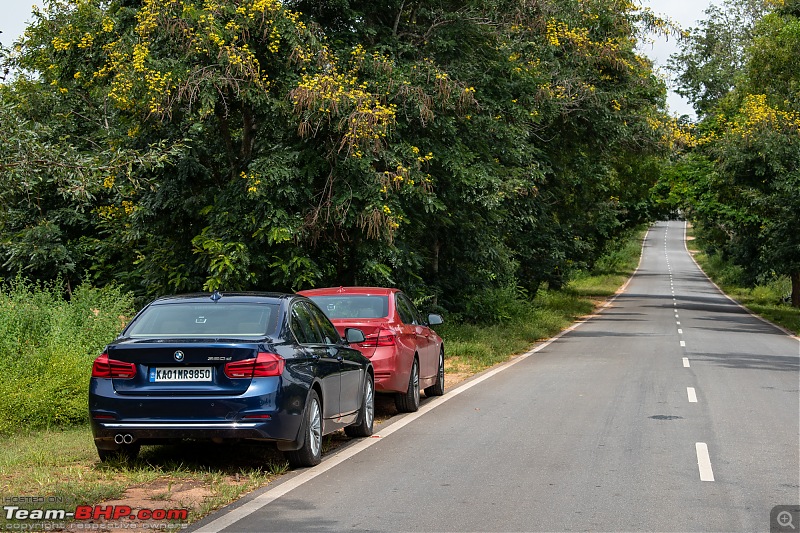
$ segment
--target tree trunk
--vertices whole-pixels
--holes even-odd
[[[359,256],[358,252],[360,239],[357,236],[349,246],[348,262],[348,266],[343,278],[342,285],[347,286],[356,286],[360,285],[358,273],[359,271],[359,266],[358,262]]]
[[[790,276],[792,285],[791,299],[792,305],[794,307],[800,308],[800,271],[791,272]]]
[[[437,239],[433,241],[432,252],[431,270],[434,278],[437,278],[439,273],[439,256],[441,248],[441,244],[437,237]]]
[[[244,107],[242,111],[243,125],[243,131],[240,152],[244,163],[250,162],[254,143],[254,135],[256,131],[255,122],[251,108]]]
[[[439,259],[441,248],[441,241],[437,238],[433,241],[432,252],[432,257],[431,266],[432,274],[431,279],[438,289],[439,277]],[[431,304],[433,307],[438,306],[438,290],[434,292]]]

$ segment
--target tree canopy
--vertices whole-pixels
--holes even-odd
[[[576,266],[591,265],[610,238],[649,217],[648,193],[659,177],[657,161],[669,149],[673,128],[664,112],[665,86],[635,47],[646,32],[670,30],[662,20],[627,0],[470,1],[466,2],[322,0],[48,0],[24,36],[2,60],[14,73],[0,88],[0,123],[8,134],[0,153],[1,196],[9,211],[0,214],[0,274],[117,283],[143,295],[210,289],[296,289],[333,284],[399,285],[418,297],[429,296],[448,309],[480,317],[468,303],[485,291],[518,287],[534,292],[543,282],[558,287]]]
[[[707,12],[709,19],[685,41],[683,52],[673,62],[685,93],[694,95],[700,119],[688,165],[673,178],[684,193],[685,206],[698,225],[700,233],[722,254],[744,268],[749,283],[784,274],[792,279],[792,305],[800,306],[800,139],[800,5],[797,0],[771,1],[764,3],[744,3],[728,2]],[[741,60],[731,61],[729,48],[708,47],[709,43],[718,42],[724,33],[741,53]],[[753,15],[744,22],[722,30],[719,21],[732,19],[741,20],[742,5]],[[705,58],[701,67],[685,58]],[[719,80],[725,80],[718,90],[711,89]]]

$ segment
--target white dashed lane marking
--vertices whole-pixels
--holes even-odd
[[[687,391],[688,401],[691,403],[696,403],[698,402],[696,394],[695,388],[691,387],[687,387]]]
[[[709,454],[707,444],[699,441],[696,445],[696,451],[700,476],[701,481],[714,481],[714,477]]]

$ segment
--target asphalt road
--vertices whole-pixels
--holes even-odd
[[[421,414],[399,417],[378,431],[378,438],[364,440],[325,459],[319,467],[289,474],[273,487],[208,517],[195,527],[208,531],[770,531],[770,510],[778,504],[800,504],[800,342],[745,312],[719,292],[698,269],[684,247],[684,223],[675,221],[654,226],[646,238],[641,266],[623,293],[598,315],[537,351],[427,403]]]

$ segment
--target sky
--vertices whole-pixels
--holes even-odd
[[[643,6],[648,7],[658,15],[668,18],[678,23],[682,29],[698,26],[698,21],[704,18],[704,12],[711,4],[711,0],[641,0]],[[673,37],[668,38],[652,36],[656,41],[652,44],[641,43],[639,48],[641,52],[652,60],[657,68],[665,69],[670,56],[678,51],[677,39]],[[681,116],[685,114],[695,119],[694,110],[689,103],[671,90],[668,96],[668,105],[670,114]]]
[[[10,47],[11,43],[23,33],[27,24],[32,18],[32,7],[35,4],[41,7],[43,4],[43,0],[0,0],[1,7],[0,12],[0,40],[5,47]]]
[[[697,21],[704,17],[703,11],[711,4],[710,0],[640,0],[644,7],[649,7],[657,14],[671,19],[679,24],[684,29],[697,26]],[[31,19],[32,5],[43,5],[43,0],[0,0],[2,7],[0,14],[0,42],[9,47],[13,41],[23,33],[26,25]],[[659,37],[651,44],[644,43],[640,45],[640,52],[654,61],[656,67],[666,67],[669,56],[677,51],[676,37],[665,38]],[[668,97],[668,103],[670,114],[682,115],[687,114],[694,118],[694,113],[690,104],[671,90]]]

